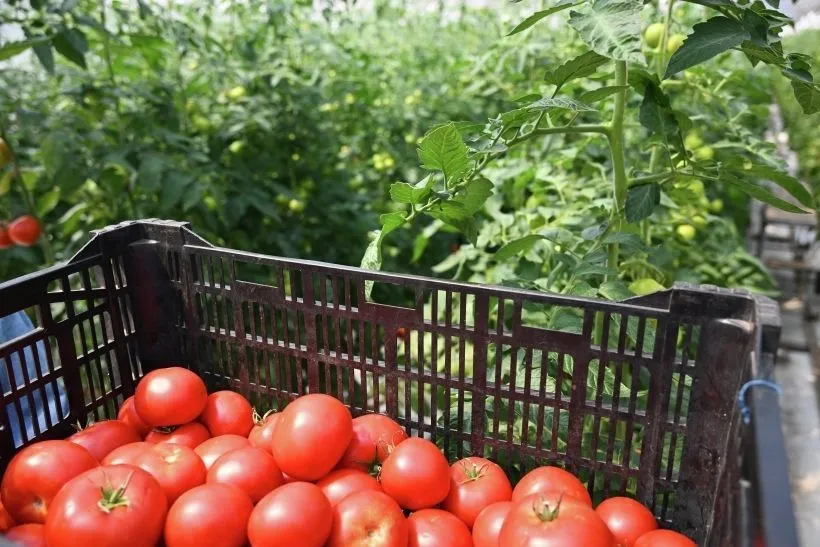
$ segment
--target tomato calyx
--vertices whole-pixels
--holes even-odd
[[[554,508],[551,508],[548,502],[543,499],[533,501],[533,511],[542,522],[551,522],[557,519],[559,515],[561,505],[563,498],[563,493],[559,498]],[[542,506],[539,510],[538,503],[542,504]]]
[[[457,484],[461,485],[477,481],[485,476],[488,464],[486,464],[479,466],[474,463],[470,467],[465,462],[460,462],[466,477]]]
[[[125,496],[125,492],[133,475],[132,471],[123,483],[119,487],[115,488],[109,484],[100,487],[101,494],[101,498],[96,504],[104,513],[109,514],[115,509],[121,507],[128,507],[130,503],[129,499]]]
[[[152,430],[159,432],[163,434],[168,434],[172,433],[181,426],[175,425],[171,426],[157,426]]]
[[[267,411],[262,415],[260,415],[256,408],[252,408],[252,419],[255,425],[264,425],[268,418],[273,414],[277,412],[274,408]]]

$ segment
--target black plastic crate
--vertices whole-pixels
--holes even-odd
[[[67,437],[74,423],[112,417],[145,371],[179,363],[199,373],[211,389],[229,388],[246,395],[258,409],[279,408],[302,393],[327,392],[344,401],[355,415],[376,410],[392,416],[413,435],[423,435],[437,442],[451,459],[475,453],[497,460],[515,479],[536,465],[559,464],[583,478],[596,502],[608,495],[629,494],[651,507],[664,525],[684,532],[704,546],[797,545],[776,392],[759,388],[748,391],[751,424],[743,425],[737,393],[749,379],[771,374],[780,330],[777,306],[770,300],[735,291],[684,285],[645,297],[612,302],[372,271],[316,262],[280,258],[214,247],[193,233],[187,223],[145,219],[103,229],[68,263],[0,284],[0,317],[25,309],[38,320],[32,333],[0,346],[0,363],[13,379],[12,361],[28,354],[38,362],[36,378],[19,369],[17,385],[3,386],[0,426],[0,472],[19,448],[42,439]],[[57,389],[66,394],[65,406],[50,408],[28,433],[19,418]],[[553,318],[553,329],[542,328],[544,313]]]

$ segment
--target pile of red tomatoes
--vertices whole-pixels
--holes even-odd
[[[200,377],[184,368],[172,367],[149,372],[122,406],[117,419],[94,423],[66,440],[43,441],[25,447],[9,463],[1,483],[0,529],[6,538],[25,546],[72,547],[144,546],[189,547],[319,547],[323,546],[378,547],[694,547],[694,542],[672,531],[659,530],[651,511],[630,498],[610,498],[593,509],[589,493],[577,477],[558,467],[542,466],[525,475],[514,488],[501,467],[483,457],[468,457],[450,465],[441,450],[429,440],[411,437],[391,418],[373,413],[353,419],[348,409],[334,397],[318,394],[305,395],[290,403],[283,411],[259,417],[245,398],[229,390],[208,394]]]

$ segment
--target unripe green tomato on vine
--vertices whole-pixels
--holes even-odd
[[[701,146],[695,150],[694,154],[696,159],[703,161],[711,161],[714,157],[715,153],[713,148],[709,146]]]
[[[692,150],[696,149],[700,147],[704,144],[703,140],[697,132],[692,131],[687,134],[684,140],[684,144],[686,148]]]
[[[661,41],[665,26],[663,23],[655,23],[648,26],[644,34],[644,43],[650,48],[657,48]]]
[[[674,34],[668,39],[667,46],[667,53],[672,54],[676,52],[683,44],[685,36],[681,34]]]
[[[690,241],[695,238],[696,232],[695,227],[689,224],[682,224],[677,227],[676,230],[677,235],[684,241]]]
[[[710,202],[709,206],[709,210],[713,213],[719,213],[723,210],[724,204],[722,199],[716,198]]]
[[[702,229],[707,226],[708,222],[707,221],[703,216],[697,215],[692,218],[692,224],[698,229]]]

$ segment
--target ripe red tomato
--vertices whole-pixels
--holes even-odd
[[[85,448],[99,461],[103,460],[111,451],[124,445],[141,441],[137,432],[127,424],[118,420],[107,420],[94,423],[70,436],[68,440]]]
[[[247,399],[240,394],[230,391],[219,391],[208,396],[206,405],[199,419],[208,429],[212,437],[228,434],[233,434],[247,437],[254,425],[252,416],[254,411]]]
[[[511,500],[513,490],[510,482],[503,470],[496,464],[484,458],[476,457],[467,457],[453,464],[450,468],[450,490],[441,507],[459,518],[471,529],[478,514],[486,507],[495,502]]]
[[[353,419],[353,436],[347,449],[337,467],[357,469],[369,473],[374,464],[383,462],[394,448],[408,437],[400,425],[387,416],[376,414],[368,414]]]
[[[314,547],[322,547],[330,534],[333,521],[333,509],[318,486],[304,482],[295,482],[284,485],[265,496],[253,510],[248,523],[248,536],[253,547],[283,547],[287,546]]]
[[[35,217],[28,215],[23,215],[11,222],[8,226],[8,237],[16,244],[22,246],[30,246],[35,244],[39,238],[42,231],[39,221]]]
[[[271,411],[264,415],[261,419],[256,422],[248,437],[251,445],[266,450],[272,454],[272,450],[273,434],[279,418],[279,414]]]
[[[499,535],[504,522],[513,504],[511,501],[500,501],[492,504],[483,509],[476,518],[472,528],[472,534],[474,547],[499,547]]]
[[[408,547],[438,547],[442,546],[453,547],[473,547],[472,536],[466,525],[457,517],[445,511],[438,509],[424,509],[415,512],[407,519],[409,531]]]
[[[141,419],[137,413],[134,402],[134,396],[131,396],[123,402],[118,413],[117,419],[129,425],[143,438],[153,429]]]
[[[591,497],[583,484],[579,479],[570,473],[560,468],[552,466],[543,466],[534,469],[525,475],[518,483],[513,490],[512,501],[517,502],[533,494],[545,494],[553,491],[571,496],[585,503],[591,507],[592,503]]]
[[[12,458],[3,477],[0,492],[3,504],[10,515],[19,524],[30,523],[44,523],[53,499],[64,484],[78,475],[99,465],[97,461],[85,448],[67,441],[56,440],[36,443],[25,448]]]
[[[16,524],[11,516],[5,508],[0,499],[0,533],[4,532]]]
[[[348,409],[338,400],[330,396],[321,394],[310,394],[291,402],[280,414],[273,436],[273,454],[281,470],[296,479],[314,481],[328,474],[340,461],[352,437],[352,418]]]
[[[138,415],[146,424],[155,427],[185,424],[194,420],[201,414],[204,409],[208,399],[207,390],[201,378],[191,371],[181,367],[171,367],[150,371],[137,385],[135,396],[135,407]]]
[[[228,452],[217,459],[207,472],[207,482],[227,484],[238,487],[246,493],[254,504],[258,502],[266,495],[283,484],[284,480],[280,471],[272,455],[263,449],[251,446],[245,446]]]
[[[191,449],[183,445],[162,443],[153,445],[136,456],[133,465],[142,469],[152,475],[161,486],[167,497],[169,507],[185,492],[206,482],[207,471],[201,458]]]
[[[254,506],[245,493],[235,487],[222,484],[205,484],[196,487],[180,496],[170,509],[165,525],[164,538],[166,547],[241,547],[247,544],[247,523]]]
[[[111,451],[101,462],[102,465],[133,464],[138,455],[155,445],[145,442],[135,442],[117,448]]]
[[[200,457],[208,470],[209,470],[216,460],[223,455],[233,450],[250,446],[248,439],[237,435],[222,435],[222,436],[210,438],[196,447],[195,451]]]
[[[326,547],[366,546],[371,547],[406,547],[408,543],[408,524],[400,507],[393,499],[380,491],[360,491],[349,495],[334,508],[332,529]]]
[[[614,539],[606,525],[590,506],[574,497],[553,491],[545,494],[534,494],[514,503],[502,527],[499,537],[499,545],[510,546],[539,545],[548,545],[552,547],[614,547]]]
[[[46,547],[45,530],[45,526],[42,524],[29,523],[16,526],[10,529],[4,536],[6,540],[10,541],[19,547]]]
[[[160,430],[154,430],[147,434],[144,441],[152,444],[161,443],[181,444],[190,448],[194,449],[204,442],[211,438],[207,428],[202,424],[198,422],[192,422],[180,426],[169,432],[165,432]]]
[[[669,530],[655,530],[641,536],[635,543],[633,547],[697,547],[694,542],[682,534]]]
[[[404,509],[417,510],[434,506],[445,500],[450,488],[448,462],[436,445],[429,441],[419,438],[410,438],[398,445],[382,465],[380,478],[383,490],[397,501]]]
[[[14,244],[9,235],[7,225],[4,223],[0,223],[0,250],[8,248],[13,246]]]
[[[633,547],[638,538],[658,528],[657,522],[651,511],[639,502],[627,497],[613,497],[602,502],[595,510],[611,531],[615,539],[616,547]]]
[[[353,469],[337,469],[315,483],[322,491],[330,502],[331,506],[335,507],[342,500],[352,493],[367,490],[382,491],[382,488],[377,480],[364,472]]]
[[[74,547],[84,545],[99,547],[118,547],[127,538],[130,547],[154,546],[161,538],[163,525],[167,511],[167,500],[162,488],[149,473],[129,465],[115,465],[94,468],[76,477],[64,486],[54,499],[46,520],[45,531],[48,547]]]

